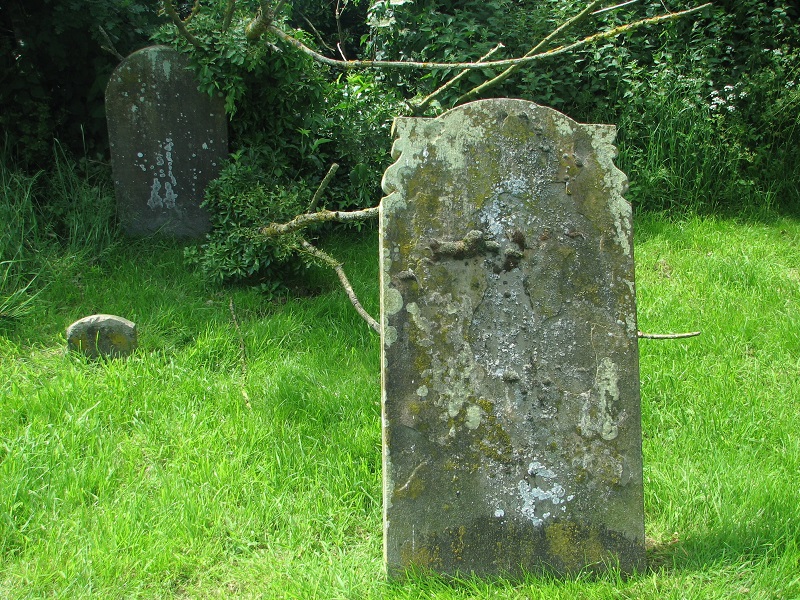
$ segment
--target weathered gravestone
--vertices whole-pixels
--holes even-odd
[[[545,571],[567,574],[617,565],[627,573],[645,566],[638,352],[630,205],[622,197],[628,180],[613,164],[615,127],[578,124],[557,111],[522,100],[481,100],[456,108],[435,119],[400,118],[395,121],[394,163],[385,173],[381,221],[385,556],[390,574],[401,575],[411,567],[443,573],[514,574]]]
[[[196,78],[188,68],[188,58],[165,46],[153,46],[137,51],[125,59],[112,74],[106,90],[106,107],[119,218],[128,235],[141,236],[159,232],[180,237],[199,237],[210,229],[208,213],[200,207],[206,185],[217,176],[227,155],[227,122],[222,99],[198,91]]]

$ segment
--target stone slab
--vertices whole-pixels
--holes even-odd
[[[227,119],[221,97],[212,97],[199,91],[187,57],[166,46],[152,46],[133,53],[122,62],[112,74],[106,90],[106,105],[116,197],[119,217],[126,233],[132,236],[145,236],[157,233],[190,238],[200,237],[210,230],[209,215],[200,205],[208,182],[217,177],[227,156]]]
[[[410,568],[447,574],[514,575],[544,571],[567,575],[617,565],[625,574],[645,567],[639,379],[631,209],[623,197],[628,178],[613,165],[615,127],[579,124],[559,112],[521,100],[482,100],[459,107],[435,119],[397,118],[394,127],[393,165],[386,171],[380,221],[385,560],[391,576],[401,576]]]

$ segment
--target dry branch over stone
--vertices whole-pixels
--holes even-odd
[[[708,3],[691,9],[644,19],[616,27],[610,30],[594,34],[571,44],[523,57],[495,61],[475,62],[451,62],[447,63],[431,62],[355,60],[346,61],[329,58],[311,49],[295,38],[287,34],[273,24],[266,29],[278,38],[310,56],[317,61],[339,69],[347,70],[379,68],[436,70],[457,68],[471,70],[489,68],[503,68],[534,63],[542,59],[566,53],[602,40],[612,38],[642,26],[671,21],[700,11],[712,5]]]
[[[261,229],[260,233],[269,237],[288,234],[299,230],[314,224],[329,222],[349,222],[377,218],[379,210],[379,206],[365,209],[353,211],[336,211],[324,210],[313,213],[307,213],[299,215],[287,223],[281,224],[273,223]]]

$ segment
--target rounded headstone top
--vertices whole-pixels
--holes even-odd
[[[104,314],[97,314],[82,318],[69,326],[66,333],[69,350],[82,353],[90,358],[107,357],[115,358],[129,355],[135,350],[138,344],[136,326],[132,321],[119,316]]]

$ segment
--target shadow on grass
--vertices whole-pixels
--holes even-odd
[[[684,540],[676,533],[671,539],[661,542],[649,542],[648,547],[648,570],[652,573],[676,573],[707,570],[711,567],[717,569],[722,566],[734,566],[767,560],[783,554],[788,548],[788,534],[776,533],[774,523],[767,523],[766,518],[763,523],[752,523],[746,528],[722,530],[718,529],[702,534],[689,534]],[[788,524],[797,520],[796,515],[786,514],[783,521],[788,530]],[[800,523],[797,524],[796,530],[800,530]]]

